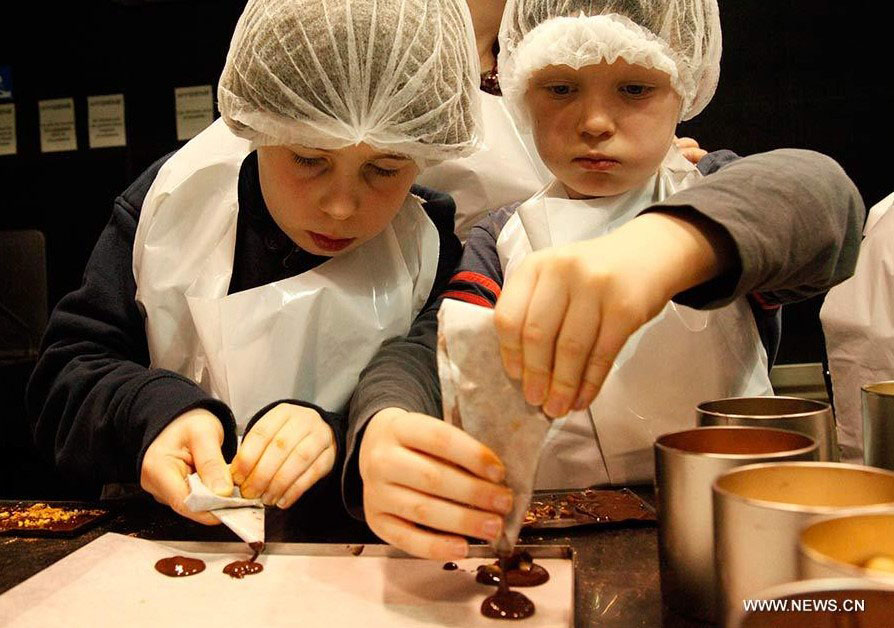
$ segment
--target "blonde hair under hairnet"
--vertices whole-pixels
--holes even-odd
[[[681,120],[691,119],[703,110],[715,92],[719,76],[721,49],[721,32],[717,0],[507,0],[500,31],[500,48],[499,61],[501,89],[522,128],[529,123],[523,101],[531,73],[550,65],[568,65],[575,69],[602,62],[613,63],[619,58],[631,64],[652,68],[669,74],[672,86],[682,98]]]
[[[252,140],[256,146],[298,144],[326,149],[335,149],[364,142],[381,150],[407,155],[423,165],[473,153],[480,143],[479,64],[466,0],[250,0],[237,24],[218,89],[219,108],[227,125],[239,136]]]

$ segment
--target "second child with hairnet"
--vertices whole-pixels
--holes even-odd
[[[459,243],[453,234],[453,204],[449,197],[411,186],[421,167],[475,151],[479,136],[477,63],[466,0],[251,0],[238,22],[217,92],[222,117],[174,154],[156,162],[119,197],[86,269],[82,287],[62,299],[50,320],[40,359],[27,390],[35,440],[70,480],[90,484],[140,482],[144,489],[182,515],[207,524],[218,523],[211,514],[186,512],[187,474],[196,469],[206,486],[228,496],[235,482],[245,497],[261,497],[265,504],[287,508],[336,466],[344,451],[341,413],[362,369],[384,339],[406,333],[415,315],[442,287],[459,258]]]
[[[653,477],[652,445],[659,434],[694,426],[694,405],[711,398],[772,394],[768,373],[779,337],[779,305],[825,291],[854,271],[863,205],[857,190],[835,161],[808,151],[782,150],[738,160],[727,151],[692,166],[672,144],[676,124],[697,115],[711,99],[718,81],[721,44],[717,0],[508,0],[501,27],[499,61],[502,95],[520,130],[531,132],[539,154],[554,178],[532,198],[494,211],[471,230],[459,268],[442,296],[493,308],[503,365],[510,378],[520,380],[527,402],[554,418],[536,469],[535,489],[556,489],[649,483]],[[408,337],[385,345],[362,376],[352,402],[345,496],[380,537],[412,553],[446,559],[466,554],[466,536],[492,541],[500,537],[503,513],[512,497],[500,483],[502,469],[491,450],[441,419],[436,360],[437,301],[421,315]]]

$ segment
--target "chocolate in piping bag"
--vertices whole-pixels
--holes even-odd
[[[520,382],[512,380],[506,374],[501,363],[498,338],[493,319],[493,310],[446,298],[439,311],[438,351],[437,355],[445,421],[461,428],[496,453],[506,468],[505,484],[513,491],[513,510],[505,517],[503,535],[492,544],[499,555],[512,553],[532,494],[540,453],[551,424],[539,407],[531,406],[525,401]]]

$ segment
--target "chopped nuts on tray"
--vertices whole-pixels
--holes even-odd
[[[36,503],[26,507],[20,506],[0,509],[0,531],[15,529],[21,530],[25,529],[34,530],[70,529],[86,520],[105,514],[106,510],[94,509],[85,509],[54,507],[44,503]]]

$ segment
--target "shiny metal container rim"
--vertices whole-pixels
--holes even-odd
[[[736,467],[719,476],[715,480],[712,485],[712,491],[714,495],[720,495],[729,500],[761,507],[794,512],[821,514],[832,514],[845,508],[853,514],[872,513],[894,509],[894,502],[849,506],[812,506],[765,500],[744,497],[720,487],[719,482],[727,476],[767,467],[816,467],[835,470],[842,469],[850,469],[880,475],[887,475],[894,480],[894,471],[863,465],[834,462],[793,462],[781,462],[759,463]]]
[[[874,382],[862,385],[861,390],[866,393],[879,395],[885,397],[894,396],[894,380],[887,380],[885,381]]]
[[[745,460],[751,458],[771,458],[776,457],[787,459],[795,455],[803,455],[819,448],[819,444],[812,436],[799,432],[785,429],[753,426],[704,426],[663,434],[656,439],[654,444],[655,450],[661,450],[665,455],[686,456],[694,456],[722,460]],[[781,450],[777,452],[732,454],[734,453],[694,452],[665,444],[660,441],[666,437],[684,433],[712,431],[730,431],[734,430],[747,431],[779,432],[800,437],[810,441],[809,445],[795,449]]]
[[[794,418],[812,415],[830,409],[832,405],[823,401],[792,396],[767,395],[763,396],[730,397],[710,400],[699,403],[696,407],[697,411],[707,415],[722,417],[750,419],[768,419],[788,417]],[[808,406],[812,406],[813,410],[806,410],[799,412],[759,415],[751,413],[737,413],[708,409],[707,406],[729,402],[758,400],[760,399],[794,401],[802,402]]]
[[[811,520],[809,524],[803,527],[798,536],[798,543],[799,551],[807,558],[827,568],[846,572],[848,577],[861,578],[867,578],[888,583],[894,588],[894,573],[887,577],[884,572],[866,569],[841,560],[832,558],[804,542],[804,536],[810,528],[833,521],[856,518],[889,518],[894,519],[894,506],[882,510],[867,512],[847,512]]]

